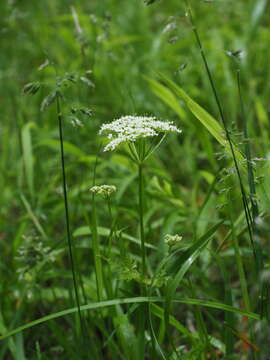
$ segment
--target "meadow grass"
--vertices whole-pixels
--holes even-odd
[[[46,0],[41,2],[8,1],[0,3],[1,45],[1,155],[2,185],[0,229],[0,360],[69,359],[121,359],[125,360],[158,359],[232,359],[267,359],[269,355],[269,266],[268,224],[270,191],[269,140],[269,5],[267,0],[233,1],[178,1],[108,0],[87,2]],[[109,140],[100,131],[102,125],[128,114],[147,117],[153,116],[162,121],[172,121],[182,132],[143,138],[121,144],[111,151],[103,151]]]

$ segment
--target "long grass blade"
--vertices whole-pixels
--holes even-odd
[[[188,305],[193,305],[202,306],[219,310],[231,312],[252,319],[257,320],[261,319],[260,315],[256,313],[247,311],[228,305],[214,301],[203,300],[199,299],[185,298],[175,298],[171,300],[174,303],[180,303]],[[131,298],[115,299],[106,301],[96,302],[81,306],[79,310],[83,311],[96,310],[101,308],[105,308],[111,306],[128,304],[143,303],[164,303],[166,300],[166,298],[160,297],[133,297]],[[78,312],[78,307],[74,307],[65,310],[48,315],[30,322],[17,328],[7,332],[0,336],[0,340],[3,340],[17,333],[54,319],[60,318]]]

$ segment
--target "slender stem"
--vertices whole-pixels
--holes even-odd
[[[143,163],[140,162],[138,166],[139,184],[139,212],[140,230],[141,250],[142,270],[142,274],[144,280],[146,276],[146,256],[145,243],[144,222],[144,208],[143,204],[144,196],[143,175]]]
[[[76,277],[75,268],[74,258],[73,254],[71,234],[70,230],[69,211],[68,203],[67,186],[66,182],[65,163],[64,153],[63,136],[62,116],[61,109],[59,97],[58,93],[56,97],[57,113],[59,130],[60,146],[61,161],[62,173],[63,191],[64,195],[64,201],[65,211],[66,225],[67,237],[71,266],[73,282],[75,294],[76,305],[78,309],[78,313],[80,322],[81,329],[83,333],[83,323],[80,304],[78,289],[78,285]]]
[[[248,137],[248,133],[246,116],[243,99],[241,86],[240,71],[239,69],[237,72],[237,79],[238,91],[240,103],[241,114],[242,118],[244,135],[245,145],[245,150],[247,162],[248,174],[248,178],[250,190],[250,197],[252,209],[252,224],[254,228],[254,221],[258,214],[259,213],[258,206],[256,199],[256,192],[254,176],[253,168],[252,164],[250,146]]]
[[[103,279],[102,266],[100,248],[100,247],[97,222],[96,207],[95,196],[93,193],[92,200],[92,206],[91,221],[91,225],[93,252],[95,268],[96,277],[97,293],[98,300],[100,301],[102,300],[103,286]]]
[[[143,282],[146,278],[146,255],[145,244],[144,221],[144,208],[143,203],[144,197],[143,174],[143,161],[138,162],[139,190],[139,211],[140,231],[141,249],[142,271],[142,276],[141,295],[144,296],[146,295],[146,288]],[[147,308],[143,305],[140,309],[139,316],[139,328],[138,345],[140,353],[140,358],[144,359],[145,353],[145,339],[146,317]]]
[[[250,300],[248,290],[247,282],[243,263],[242,259],[239,245],[238,241],[237,236],[235,233],[235,229],[232,212],[233,213],[232,199],[229,195],[229,212],[230,216],[231,236],[235,253],[237,267],[239,276],[240,284],[243,296],[246,311],[250,311],[251,309]]]
[[[113,235],[114,229],[113,218],[112,214],[112,210],[110,196],[107,196],[107,201],[109,217],[110,225],[110,232],[109,237],[108,250],[108,254],[109,260],[111,256],[112,242]]]
[[[92,207],[90,228],[92,233],[92,243],[94,262],[96,279],[97,293],[98,300],[100,301],[102,300],[103,288],[103,277],[102,266],[100,248],[99,238],[98,231],[97,218],[96,207],[95,194],[93,194],[92,197]],[[96,170],[98,162],[98,155],[97,155],[94,167],[93,176],[93,186],[95,185],[96,177]]]
[[[251,311],[251,303],[249,294],[248,289],[247,281],[245,272],[239,245],[238,241],[237,236],[235,233],[233,218],[233,211],[232,200],[233,199],[229,198],[229,209],[231,228],[232,241],[233,243],[238,271],[241,289],[243,296],[244,303],[246,312],[247,311]],[[249,331],[252,342],[254,342],[254,334],[252,328],[250,328]],[[257,359],[257,354],[253,351],[252,356],[253,359]],[[249,321],[250,326],[251,325],[251,321]]]

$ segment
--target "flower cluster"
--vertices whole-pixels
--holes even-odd
[[[176,244],[182,240],[182,236],[175,234],[177,235],[172,235],[166,234],[168,235],[165,235],[164,239],[166,244],[171,247],[172,246],[176,245]]]
[[[91,187],[89,191],[93,193],[94,194],[101,195],[105,197],[109,197],[110,195],[116,191],[116,187],[113,185],[101,185],[99,186],[95,186]]]
[[[166,122],[158,120],[154,117],[135,116],[127,115],[129,116],[124,116],[110,123],[102,125],[99,134],[105,134],[110,141],[105,147],[103,151],[112,151],[121,144],[127,142],[134,142],[138,139],[141,138],[157,136],[161,133],[174,132],[181,133],[181,130],[179,129],[170,122]]]

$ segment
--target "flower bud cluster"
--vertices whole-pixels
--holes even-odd
[[[88,190],[94,194],[101,195],[105,197],[109,197],[110,196],[115,192],[116,192],[116,187],[113,185],[102,185],[98,186],[93,186]]]
[[[166,234],[164,238],[166,244],[171,247],[172,246],[176,245],[177,244],[182,240],[182,236],[178,235],[179,234],[174,235]]]

